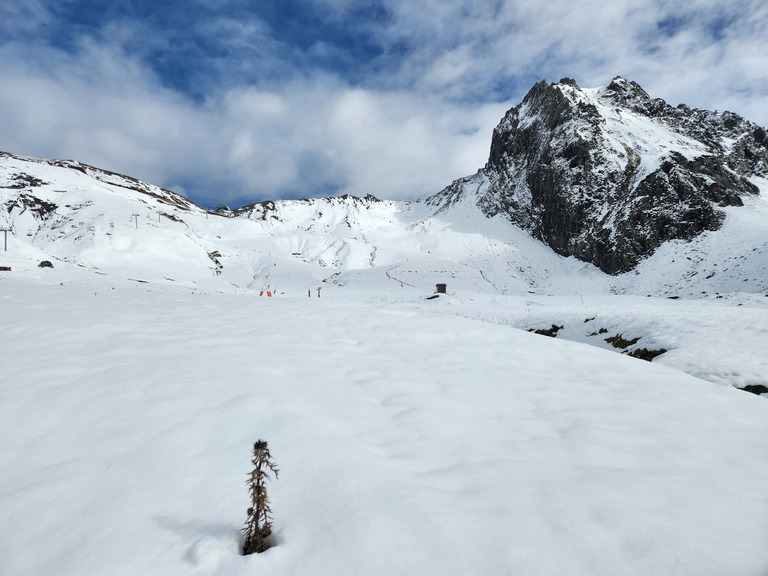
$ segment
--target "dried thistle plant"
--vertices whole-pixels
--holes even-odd
[[[273,472],[277,479],[279,470],[272,461],[267,442],[259,439],[254,445],[252,463],[254,468],[246,482],[251,500],[251,506],[247,511],[248,517],[242,530],[244,534],[243,555],[265,552],[270,546],[267,540],[272,531],[272,513],[267,495],[266,482],[270,480],[269,471]]]

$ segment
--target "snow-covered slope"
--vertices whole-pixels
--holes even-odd
[[[206,297],[165,286],[137,284],[97,275],[88,286],[46,285],[16,277],[0,279],[2,373],[0,382],[0,571],[4,576],[199,575],[418,575],[657,576],[763,576],[768,568],[768,400],[671,369],[568,341],[453,316],[449,311],[327,299],[212,294]],[[239,531],[246,517],[250,447],[259,438],[267,440],[281,473],[268,487],[274,518],[274,546],[262,555],[239,556]],[[691,330],[694,325],[677,301],[666,301],[666,323]],[[596,328],[631,312],[637,304],[626,299],[588,324]],[[715,317],[729,335],[741,328],[742,315]],[[726,361],[727,350],[715,346],[707,352],[715,360]]]
[[[261,203],[231,211],[207,212],[166,191],[141,183],[128,187],[90,167],[3,154],[0,158],[0,215],[3,227],[10,229],[9,249],[1,256],[15,271],[55,279],[57,267],[75,265],[102,274],[153,282],[168,282],[226,291],[237,289],[261,291],[269,288],[295,295],[320,286],[347,288],[349,293],[386,291],[412,288],[429,295],[437,282],[448,282],[452,288],[496,292],[556,291],[572,283],[569,279],[584,267],[583,263],[561,257],[502,219],[488,219],[473,206],[458,206],[438,214],[424,202],[397,202],[351,197]],[[41,260],[51,260],[55,270],[36,270]]]
[[[617,77],[608,86],[596,89],[582,89],[570,78],[551,85],[543,81],[533,87],[520,105],[510,110],[494,131],[489,161],[477,175],[459,180],[428,200],[434,206],[447,206],[460,197],[467,197],[488,215],[501,214],[557,251],[592,263],[610,274],[628,272],[669,240],[691,240],[703,233],[719,230],[727,216],[724,207],[751,203],[768,173],[768,137],[764,129],[730,112],[716,113],[679,106],[675,109],[659,99],[653,99],[637,85]]]
[[[631,272],[611,277],[589,264],[561,256],[508,221],[504,214],[488,217],[479,210],[472,195],[462,193],[457,200],[436,208],[430,201],[402,202],[350,197],[262,203],[233,210],[205,211],[172,192],[73,162],[48,161],[3,154],[0,158],[0,227],[8,229],[8,250],[0,253],[0,265],[10,265],[14,273],[32,274],[55,282],[60,266],[76,266],[99,274],[223,291],[238,290],[274,290],[297,295],[319,287],[344,288],[346,294],[389,294],[412,290],[422,295],[431,293],[436,283],[447,283],[450,289],[512,294],[616,293],[677,296],[701,296],[727,292],[765,292],[768,288],[768,206],[765,193],[744,197],[745,206],[721,208],[726,215],[721,230],[703,233],[689,241],[669,241]],[[42,260],[51,260],[54,270],[37,270]],[[765,180],[752,179],[768,191]]]

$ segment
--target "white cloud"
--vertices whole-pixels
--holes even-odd
[[[469,110],[400,93],[377,94],[356,90],[341,95],[335,104],[330,117],[330,141],[336,153],[336,160],[346,177],[343,191],[355,194],[370,193],[382,197],[424,196],[438,190],[457,177],[472,173],[486,161],[490,144],[491,128],[500,118],[506,106],[477,106]]]
[[[503,114],[507,104],[460,106],[407,93],[383,93],[350,88],[332,78],[320,77],[292,82],[280,94],[251,88],[230,90],[221,98],[196,106],[170,90],[162,88],[152,75],[144,73],[134,60],[91,46],[75,58],[61,58],[51,73],[16,68],[0,70],[0,84],[14,88],[0,92],[0,122],[4,127],[0,149],[45,157],[67,157],[128,174],[166,187],[182,189],[222,201],[313,195],[318,189],[358,195],[372,194],[388,198],[413,198],[435,192],[456,178],[473,172],[486,161],[493,126]]]
[[[639,81],[653,96],[669,97],[674,104],[684,100],[699,107],[734,109],[764,125],[768,123],[768,109],[765,105],[765,86],[768,81],[768,5],[762,0],[739,0],[725,4],[711,0],[672,3],[661,0],[522,0],[492,3],[438,2],[415,3],[402,0],[389,1],[397,21],[383,32],[391,43],[407,37],[413,48],[403,69],[416,89],[424,92],[445,91],[454,99],[471,94],[478,98],[502,79],[510,78],[512,85],[524,78],[556,80],[565,75],[588,87],[606,83],[617,74]],[[506,97],[520,98],[531,80]],[[459,80],[451,83],[451,73]]]
[[[304,195],[313,193],[304,180],[313,180],[316,185],[334,187],[336,192],[362,196],[369,194],[387,198],[412,198],[433,193],[460,176],[473,172],[484,163],[488,153],[492,128],[504,113],[506,105],[480,105],[466,109],[439,101],[427,101],[413,94],[376,92],[350,88],[333,81],[321,79],[310,82],[296,82],[282,96],[257,94],[251,91],[229,93],[216,115],[232,136],[228,161],[230,169],[238,171],[254,192],[263,195],[272,191]]]
[[[47,157],[68,157],[126,173],[168,187],[227,202],[328,193],[372,194],[388,198],[410,198],[428,195],[482,166],[487,158],[492,130],[507,108],[517,103],[535,80],[569,76],[586,87],[605,84],[617,73],[640,83],[652,96],[712,109],[730,109],[764,125],[768,124],[768,6],[762,0],[739,0],[726,6],[712,0],[671,3],[660,0],[522,0],[494,3],[387,0],[391,21],[379,26],[371,22],[361,24],[385,52],[377,61],[384,73],[360,70],[354,83],[334,71],[290,69],[291,47],[270,36],[268,28],[256,20],[240,22],[223,17],[200,24],[198,33],[228,37],[227,45],[275,62],[258,63],[259,74],[267,79],[257,85],[245,85],[236,80],[248,61],[218,59],[228,81],[204,86],[207,99],[200,104],[167,87],[136,57],[117,47],[136,40],[142,26],[111,24],[101,43],[86,38],[75,53],[11,42],[0,47],[0,149]],[[340,23],[354,7],[348,0],[315,0]],[[51,17],[37,2],[28,4],[30,27]],[[155,48],[164,46],[162,38],[152,41]]]

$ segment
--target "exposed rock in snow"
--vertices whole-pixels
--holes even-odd
[[[611,275],[629,271],[669,239],[689,240],[703,232],[719,230],[725,215],[718,207],[743,205],[743,197],[760,193],[750,178],[768,175],[768,139],[764,129],[730,112],[718,113],[681,106],[674,108],[660,99],[652,99],[638,84],[616,77],[606,88],[582,89],[571,78],[551,85],[542,80],[529,91],[522,103],[509,111],[494,131],[488,164],[474,176],[458,180],[427,201],[443,209],[468,194],[487,216],[501,214],[554,249],[557,253],[590,262]]]
[[[218,290],[240,288],[260,291],[276,287],[305,294],[320,283],[358,290],[382,290],[391,286],[431,291],[436,282],[448,282],[449,289],[510,294],[605,293],[700,297],[724,292],[768,292],[768,137],[763,129],[735,115],[672,106],[648,96],[637,84],[618,78],[604,88],[582,89],[570,78],[552,85],[542,81],[534,86],[520,105],[509,111],[494,132],[488,164],[474,175],[457,180],[442,191],[424,200],[405,202],[347,195],[333,198],[268,201],[233,209],[204,210],[179,194],[124,176],[73,161],[43,160],[0,152],[0,228],[6,229],[13,249],[0,257],[16,271],[33,271],[41,260],[78,266],[98,273],[163,282],[185,282]]]

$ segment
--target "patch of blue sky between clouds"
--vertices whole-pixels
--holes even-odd
[[[78,0],[48,5],[50,19],[36,31],[49,46],[74,54],[81,50],[84,37],[114,46],[142,62],[167,86],[200,102],[227,87],[242,85],[278,86],[296,76],[324,71],[344,77],[350,84],[363,84],[366,78],[391,67],[383,46],[375,41],[371,29],[387,26],[392,16],[380,2],[363,3],[348,12],[331,11],[322,5],[292,0],[251,3],[231,2],[219,6],[195,2],[122,1],[105,3],[95,0]],[[403,51],[403,45],[394,47],[394,53]]]

